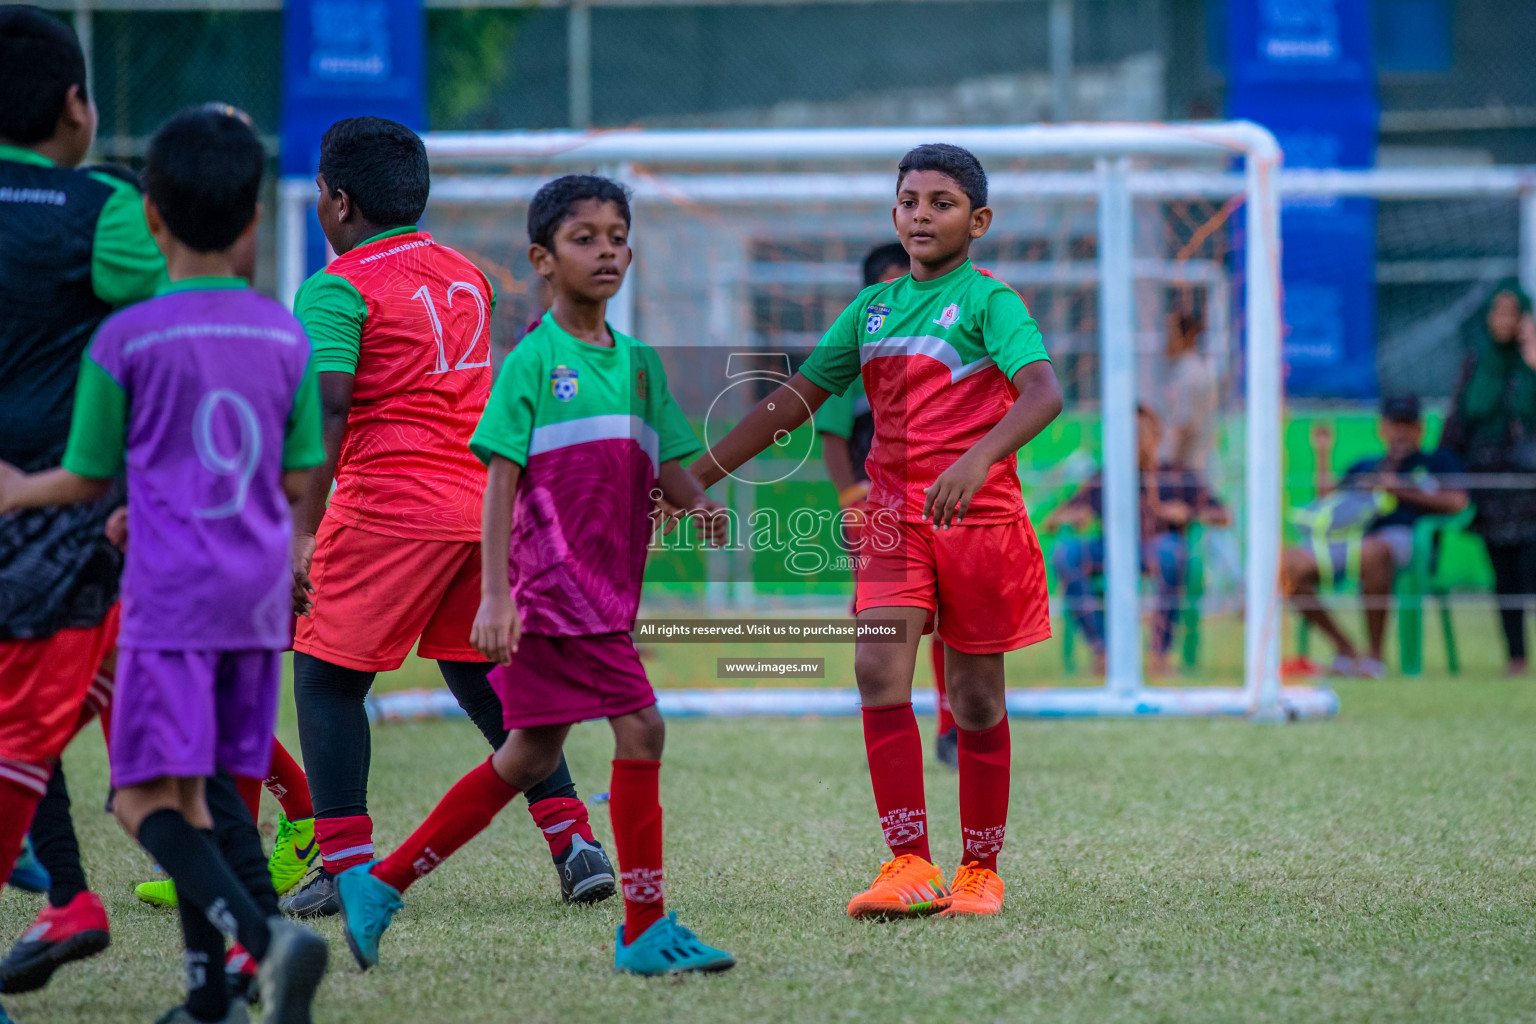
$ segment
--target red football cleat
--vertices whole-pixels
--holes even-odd
[[[69,962],[90,957],[106,949],[110,943],[109,924],[103,905],[97,894],[87,891],[79,894],[63,908],[46,906],[0,964],[0,988],[10,995],[43,988],[55,970]]]
[[[244,998],[249,1005],[256,1005],[259,996],[258,983],[258,965],[242,945],[236,942],[228,950],[224,966],[227,988],[232,998]]]

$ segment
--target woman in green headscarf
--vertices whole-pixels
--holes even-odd
[[[1499,283],[1479,324],[1481,337],[1463,375],[1445,442],[1459,451],[1472,474],[1497,474],[1501,477],[1471,491],[1478,510],[1473,529],[1483,538],[1492,564],[1508,656],[1508,675],[1524,674],[1527,665],[1524,626],[1524,600],[1536,591],[1536,327],[1530,298],[1513,278]]]

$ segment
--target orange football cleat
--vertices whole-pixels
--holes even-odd
[[[848,905],[849,916],[857,918],[895,918],[924,916],[942,911],[950,905],[950,890],[939,867],[913,854],[904,854],[882,864],[879,875],[869,889],[853,898]]]
[[[942,916],[982,915],[999,913],[1003,907],[1004,883],[996,872],[979,866],[978,862],[971,862],[958,868],[952,888],[952,899]]]

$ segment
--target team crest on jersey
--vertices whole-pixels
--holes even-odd
[[[635,388],[636,394],[639,399],[644,400],[648,398],[649,383],[645,369],[642,368],[637,371],[635,378]]]
[[[865,328],[866,332],[872,334],[878,333],[884,323],[886,316],[892,312],[891,308],[880,302],[867,307],[867,316]]]
[[[953,326],[958,320],[960,316],[960,310],[958,304],[950,303],[942,312],[938,318],[932,322],[946,328]]]
[[[562,365],[555,366],[550,375],[551,392],[556,401],[567,402],[571,401],[578,395],[578,370]]]

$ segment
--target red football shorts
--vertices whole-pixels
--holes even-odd
[[[81,723],[81,709],[103,661],[115,647],[119,625],[119,606],[114,605],[97,627],[65,629],[45,638],[0,641],[0,759],[35,765],[50,765],[63,751]]]
[[[470,633],[480,600],[480,546],[478,542],[425,540],[388,536],[340,524],[327,515],[319,528],[311,578],[315,588],[313,613],[297,620],[294,649],[337,665],[363,671],[389,671],[399,668],[419,637],[419,656],[432,659],[482,662],[486,659],[470,645]]]
[[[1012,523],[956,526],[942,531],[927,523],[908,522],[873,524],[865,528],[857,583],[856,610],[860,612],[881,607],[921,607],[937,614],[937,632],[946,645],[965,654],[989,654],[1019,649],[1050,638],[1049,601],[1044,560],[1038,540],[1027,517]]]

